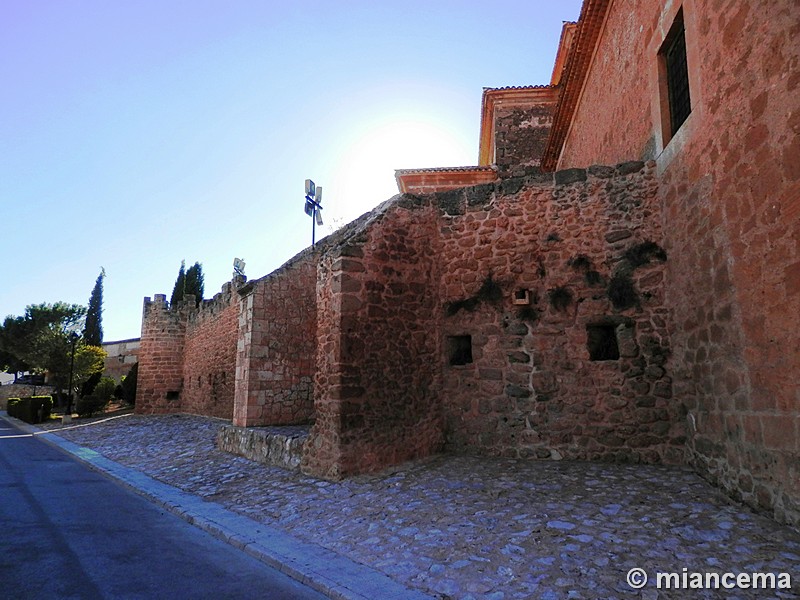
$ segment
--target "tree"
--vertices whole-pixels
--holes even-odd
[[[17,373],[31,370],[31,366],[22,356],[28,344],[27,341],[30,329],[29,324],[25,321],[24,317],[19,317],[7,316],[0,328],[0,370],[13,373],[16,379]]]
[[[84,343],[94,346],[101,346],[103,339],[102,321],[103,283],[106,274],[104,268],[101,267],[101,271],[97,279],[91,294],[86,315],[83,337]]]
[[[170,307],[176,307],[177,303],[183,299],[185,291],[185,261],[181,261],[181,265],[179,271],[172,293],[170,301]]]
[[[170,302],[170,306],[174,308],[187,295],[194,295],[196,307],[203,300],[204,288],[204,276],[202,272],[202,266],[199,262],[195,262],[187,271],[185,268],[185,261],[182,261],[180,269],[173,290]]]
[[[195,262],[195,264],[186,271],[185,288],[185,295],[194,295],[196,306],[202,302],[204,293],[204,276],[202,272],[202,266],[199,262]]]
[[[78,333],[84,329],[85,324],[86,308],[79,305],[58,302],[54,304],[29,305],[23,317],[8,316],[4,322],[0,338],[3,351],[35,372],[47,372],[58,393],[69,385],[71,372],[73,385],[71,393],[78,389],[95,373],[103,370],[106,352],[100,347],[89,345],[82,341]],[[75,352],[73,361],[73,347]]]
[[[101,271],[97,279],[90,296],[83,333],[83,343],[88,345],[101,347],[103,338],[102,319],[103,282],[106,275],[104,268],[101,267]],[[102,376],[102,371],[96,373],[84,382],[80,390],[80,398],[84,397],[92,393]]]

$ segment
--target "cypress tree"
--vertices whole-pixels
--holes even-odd
[[[103,338],[102,322],[103,282],[106,275],[104,268],[101,267],[101,271],[97,279],[89,300],[84,329],[83,341],[86,345],[101,346]]]
[[[172,293],[170,301],[170,307],[175,308],[179,302],[183,299],[185,292],[186,275],[185,272],[185,261],[182,260],[180,268]]]
[[[203,301],[204,287],[204,276],[202,272],[202,265],[198,262],[197,262],[185,272],[185,295],[194,294],[196,305],[199,305]]]

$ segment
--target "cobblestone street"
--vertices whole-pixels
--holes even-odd
[[[442,456],[396,468],[388,472],[333,483],[259,464],[216,450],[213,439],[224,421],[192,416],[139,417],[126,416],[76,427],[48,426],[65,439],[93,449],[115,461],[249,517],[281,529],[302,540],[318,544],[381,571],[401,583],[439,597],[456,599],[565,598],[800,598],[800,533],[728,500],[713,487],[685,468],[597,463],[516,461],[473,457]],[[681,573],[684,568],[690,572],[786,572],[792,576],[792,590],[658,590],[654,582],[656,571]],[[626,573],[635,566],[644,569],[652,579],[643,590],[633,590],[626,581]]]

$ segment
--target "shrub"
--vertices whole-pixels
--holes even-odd
[[[503,292],[501,286],[493,279],[493,275],[489,274],[484,280],[480,288],[475,295],[470,298],[449,302],[445,306],[448,316],[453,316],[462,309],[471,312],[482,302],[493,304],[500,302],[503,297]]]
[[[593,268],[593,264],[590,258],[584,254],[578,254],[568,260],[568,265],[578,271],[582,270],[584,271],[589,270]]]
[[[16,408],[21,399],[19,398],[9,398],[7,402],[7,414],[12,417],[16,417]]]
[[[517,316],[520,320],[525,321],[534,322],[538,320],[540,315],[536,308],[529,306],[525,306],[520,308],[517,312]]]
[[[36,397],[14,398],[9,399],[7,406],[7,411],[9,415],[31,424],[39,423],[44,421],[49,420],[53,404],[52,396],[34,396]]]
[[[84,417],[91,416],[103,410],[107,405],[114,395],[114,391],[117,386],[115,381],[109,377],[102,377],[91,394],[78,400],[76,408],[79,416]]]
[[[123,397],[126,402],[135,406],[137,388],[138,368],[138,362],[133,364],[127,375],[123,379],[121,384],[123,392]]]
[[[625,253],[623,257],[630,265],[634,269],[650,263],[651,259],[656,259],[662,262],[667,260],[666,252],[657,244],[651,241],[645,241],[629,248]]]
[[[599,285],[603,283],[603,278],[601,274],[597,271],[592,269],[585,272],[585,280],[588,285],[592,286]]]

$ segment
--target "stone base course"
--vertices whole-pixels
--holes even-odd
[[[216,437],[216,444],[219,449],[260,463],[290,469],[299,469],[302,456],[303,446],[308,438],[309,427],[296,426],[252,428],[237,427],[229,425],[223,425],[219,430]]]

